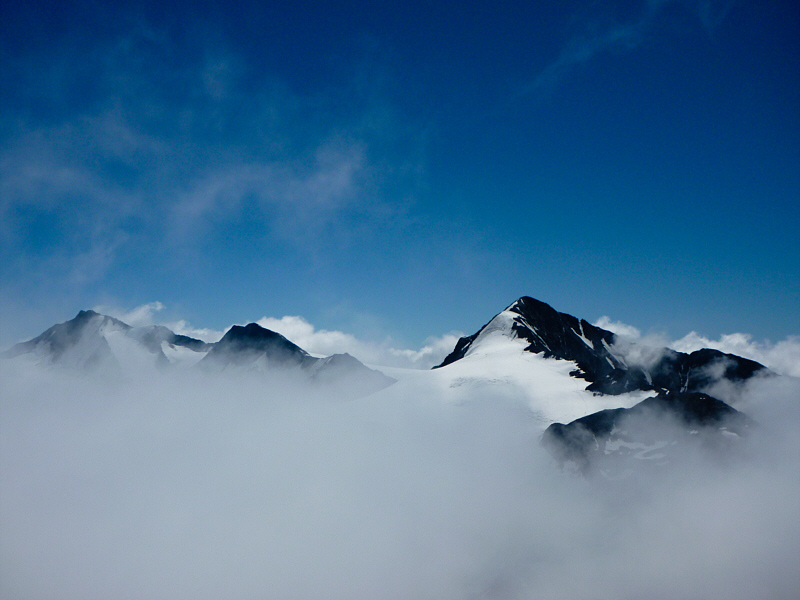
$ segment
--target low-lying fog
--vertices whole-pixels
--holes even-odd
[[[484,386],[470,402],[443,404],[435,393],[404,398],[402,385],[356,401],[322,397],[288,382],[182,374],[123,381],[85,378],[57,371],[11,372],[10,363],[0,366],[0,592],[3,599],[296,599],[643,598],[793,598],[800,589],[800,420],[800,379],[774,378],[752,382],[738,405],[760,424],[724,461],[710,450],[652,474],[612,482],[599,477],[585,479],[559,470],[539,444],[541,429],[525,406],[492,395]]]

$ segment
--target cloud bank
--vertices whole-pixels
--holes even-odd
[[[319,356],[328,356],[339,353],[347,353],[367,364],[377,366],[419,369],[429,369],[438,364],[451,352],[462,333],[452,332],[427,338],[420,349],[397,348],[394,340],[388,337],[381,342],[377,342],[360,339],[351,334],[336,330],[318,329],[304,317],[287,315],[279,318],[265,316],[253,321],[261,326],[279,333],[311,354]],[[159,318],[159,314],[166,308],[159,300],[128,309],[105,305],[94,306],[96,312],[114,317],[132,326],[164,325],[179,335],[185,335],[208,342],[218,342],[230,327],[220,330],[196,327],[184,319]],[[236,325],[247,325],[243,322]]]
[[[690,352],[703,348],[713,348],[727,353],[734,354],[757,361],[779,373],[796,377],[800,377],[800,337],[790,336],[780,342],[759,341],[753,340],[751,335],[743,333],[724,334],[717,340],[710,339],[693,331],[673,343],[669,346],[678,351]]]
[[[668,347],[680,352],[690,353],[705,348],[710,348],[756,361],[781,374],[800,378],[800,339],[796,336],[789,336],[785,339],[777,342],[754,340],[752,335],[745,333],[722,334],[716,341],[693,331],[678,340],[671,340],[663,334],[648,334],[644,336],[638,328],[618,321],[613,321],[607,316],[602,316],[593,324],[611,331],[621,338],[618,345],[628,354],[635,363],[644,365],[655,362],[659,357],[654,352],[661,347]]]
[[[310,353],[326,356],[336,353],[346,352],[368,364],[383,366],[429,369],[440,363],[448,353],[452,351],[461,334],[457,333],[450,333],[437,337],[428,338],[422,348],[415,350],[393,348],[391,338],[380,344],[363,341],[350,334],[339,331],[318,330],[301,316],[285,316],[279,319],[264,317],[256,321],[261,326],[280,333]]]
[[[540,430],[528,409],[483,387],[460,405],[442,403],[435,389],[416,386],[414,396],[397,384],[378,396],[347,402],[308,396],[301,386],[252,379],[152,378],[138,381],[88,380],[56,372],[2,371],[0,401],[0,595],[10,598],[71,599],[135,597],[148,599],[285,598],[506,598],[791,598],[800,584],[795,562],[800,547],[796,500],[800,495],[798,381],[789,379],[755,381],[747,390],[746,405],[764,433],[745,440],[732,460],[721,460],[711,451],[678,468],[628,480],[580,479],[557,470],[539,443]]]

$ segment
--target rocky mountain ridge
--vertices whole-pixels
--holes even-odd
[[[219,342],[210,343],[175,333],[163,326],[133,327],[115,318],[89,310],[82,310],[71,320],[53,326],[31,340],[17,344],[2,354],[2,358],[11,359],[26,356],[44,366],[53,365],[86,372],[103,371],[117,373],[125,370],[129,363],[162,369],[169,369],[180,364],[210,372],[228,371],[241,373],[251,371],[275,374],[297,370],[299,380],[325,386],[334,394],[362,395],[376,391],[394,383],[393,379],[364,365],[349,354],[337,354],[324,358],[314,357],[278,333],[264,328],[255,323],[231,327]]]

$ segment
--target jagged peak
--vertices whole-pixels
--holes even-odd
[[[471,355],[489,339],[501,335],[513,340],[523,340],[528,343],[524,350],[548,358],[572,361],[578,366],[571,375],[587,380],[589,391],[606,394],[621,394],[632,390],[677,391],[700,391],[720,379],[742,382],[765,368],[759,363],[710,349],[699,350],[691,354],[680,353],[666,348],[655,350],[657,356],[650,365],[630,364],[626,362],[626,353],[616,348],[617,338],[615,334],[566,313],[558,312],[546,303],[528,296],[522,296],[497,315],[475,334],[460,339],[453,350],[437,368],[445,366]]]
[[[257,342],[273,342],[290,345],[294,347],[301,352],[306,353],[303,349],[298,346],[279,333],[261,326],[256,323],[250,323],[244,326],[233,325],[218,343],[222,344],[227,341],[238,340],[247,340]]]

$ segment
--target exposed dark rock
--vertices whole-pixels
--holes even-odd
[[[513,335],[529,343],[525,350],[545,357],[573,361],[579,367],[570,374],[588,381],[587,389],[594,392],[615,395],[635,390],[676,393],[701,391],[720,380],[743,381],[766,368],[757,362],[711,349],[704,349],[688,354],[665,348],[656,350],[656,359],[646,367],[626,362],[625,353],[614,346],[619,342],[615,334],[568,314],[558,312],[545,303],[529,297],[522,297],[506,309],[515,315],[512,329]],[[485,327],[471,336],[461,338],[453,351],[436,369],[464,358]]]
[[[52,326],[36,338],[16,345],[2,354],[2,358],[12,358],[25,354],[33,354],[46,363],[56,364],[87,371],[93,371],[101,368],[118,370],[120,366],[115,358],[106,338],[108,332],[121,332],[125,335],[136,340],[149,352],[155,356],[156,364],[164,367],[169,365],[169,361],[162,350],[161,343],[166,342],[174,346],[182,346],[197,352],[207,351],[211,345],[187,336],[177,335],[165,327],[155,326],[135,328],[115,318],[97,313],[91,310],[81,310],[73,320]]]
[[[682,393],[664,393],[646,399],[629,409],[621,408],[600,411],[575,420],[568,424],[554,423],[543,433],[542,442],[561,465],[570,463],[585,473],[598,463],[607,467],[615,461],[614,467],[619,468],[621,459],[669,461],[671,454],[682,451],[686,444],[701,440],[705,443],[725,443],[733,437],[743,437],[754,423],[747,416],[719,400],[702,393],[686,392]]]
[[[255,323],[251,323],[246,326],[233,326],[198,364],[205,367],[212,365],[222,367],[230,365],[247,366],[261,359],[267,365],[278,367],[296,366],[301,367],[305,364],[309,364],[318,360],[310,356],[307,352],[278,333],[262,327]]]
[[[304,350],[278,333],[262,327],[255,323],[244,326],[234,326],[225,335],[198,364],[202,368],[223,369],[228,367],[249,369],[262,368],[286,373],[288,369],[295,369],[312,383],[317,384],[334,395],[350,397],[368,394],[393,384],[395,380],[378,371],[369,368],[349,354],[337,354],[324,358],[313,357]]]

